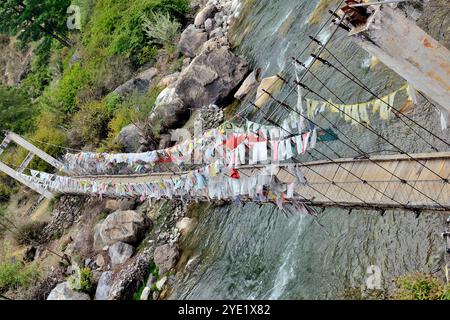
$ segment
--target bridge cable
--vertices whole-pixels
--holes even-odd
[[[404,117],[437,139],[445,144],[450,147],[450,143],[446,141],[407,115],[402,112],[398,109],[383,100],[366,85],[352,72],[328,49],[326,47],[325,49],[344,69],[347,72],[351,75],[351,77],[347,74],[325,59],[318,57],[318,61],[325,65],[334,69],[356,84],[376,98],[381,101],[395,111],[394,115],[398,118],[410,128],[411,128],[399,115]],[[321,42],[314,38],[315,42],[322,46]],[[419,91],[418,91],[421,96],[425,96]],[[414,132],[420,137],[421,137],[415,130]],[[427,98],[426,101],[430,102]],[[434,151],[438,151],[437,149]]]
[[[408,184],[410,187],[424,196],[435,203],[443,209],[445,210],[448,208],[446,208],[437,201],[433,199],[421,191],[416,188],[405,180],[397,176],[396,174],[385,168],[375,161],[369,157],[366,159],[370,161],[373,163],[396,178],[401,182],[405,184]],[[297,113],[304,118],[309,121],[314,125],[323,130],[325,130],[323,128],[316,123],[310,119],[301,114],[296,110],[286,103],[278,100],[273,95],[268,92],[266,92],[272,100],[273,100],[281,106],[291,110],[292,111]],[[351,147],[349,145],[342,140],[338,139],[340,141],[349,147]],[[322,115],[325,119],[331,123],[329,119]],[[352,141],[350,140],[354,145],[358,148],[356,144]],[[412,158],[417,161],[419,161],[418,160],[410,156]],[[290,95],[293,92],[291,91]]]

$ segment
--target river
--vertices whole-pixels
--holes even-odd
[[[394,278],[409,272],[440,272],[444,259],[444,242],[440,235],[444,228],[448,214],[435,212],[416,213],[398,210],[378,211],[340,209],[336,208],[318,209],[319,219],[293,212],[288,216],[273,205],[233,204],[220,207],[211,207],[194,210],[192,214],[198,221],[197,227],[182,243],[183,261],[198,254],[202,262],[190,276],[180,272],[171,295],[172,299],[323,299],[349,298],[347,292],[358,292],[367,287],[367,281],[379,272],[382,292],[392,291]],[[254,67],[260,67],[265,78],[288,68],[282,73],[286,79],[293,79],[293,68],[288,65],[309,43],[308,35],[315,35],[329,15],[325,9],[318,13],[318,23],[310,23],[309,18],[319,1],[260,0],[247,2],[242,18],[232,34],[236,52],[246,57]],[[401,87],[406,82],[380,63],[371,67],[371,56],[351,42],[344,30],[338,30],[327,47],[343,64],[374,92],[383,96]],[[372,100],[373,96],[331,68],[317,64],[311,69],[331,91],[308,75],[302,80],[321,95],[336,102],[337,97],[347,104]],[[418,129],[427,142],[421,140],[403,123],[393,117],[388,121],[379,119],[377,115],[370,115],[372,125],[396,145],[410,153],[432,151],[429,143],[442,151],[448,151],[448,147]],[[392,154],[395,148],[360,126],[350,124],[335,114],[326,114],[328,118],[366,152],[381,154]],[[410,115],[419,123],[449,140],[448,133],[440,130],[438,113],[428,104],[422,101]],[[442,25],[448,26],[448,14],[440,17],[427,8],[417,23],[438,40],[448,41],[448,35],[442,35]],[[273,120],[278,121],[288,113],[274,103],[266,106],[262,112],[253,112],[244,102],[239,109],[248,117],[259,122],[263,120],[262,114],[275,110]],[[356,156],[355,151],[339,142],[329,142],[330,146],[342,157]],[[306,63],[317,46],[311,45],[298,59]],[[319,144],[319,150],[336,159],[336,154]],[[319,36],[324,43],[332,33],[327,28]],[[401,107],[407,99],[400,94],[395,105]],[[285,100],[295,106],[297,97],[294,93]],[[286,87],[277,95],[283,99],[291,89]],[[330,3],[329,9],[334,10],[338,1],[321,1]],[[338,65],[326,51],[322,56]],[[324,119],[319,119],[319,124],[330,127]],[[447,19],[440,25],[435,22],[443,17]],[[310,93],[311,98],[319,99]]]

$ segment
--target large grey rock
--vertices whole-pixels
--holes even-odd
[[[123,242],[118,242],[109,247],[109,253],[112,267],[121,264],[125,262],[133,255],[134,251],[134,247],[130,245]]]
[[[139,128],[134,124],[130,124],[122,129],[117,137],[116,141],[121,145],[123,146],[125,152],[131,153],[135,152],[139,149],[140,145],[140,139],[141,137]]]
[[[47,300],[90,300],[90,296],[85,293],[78,292],[71,289],[67,281],[59,284],[52,290],[47,298]]]
[[[134,78],[129,80],[115,89],[113,92],[119,95],[125,95],[133,92],[134,91],[146,92],[149,88],[152,81],[156,78],[158,74],[158,70],[155,68],[151,68],[144,71]]]
[[[185,29],[181,35],[179,43],[179,47],[181,52],[186,56],[191,57],[195,57],[201,48],[203,44],[207,41],[208,37],[207,33],[202,30],[198,29],[192,24]]]
[[[100,277],[96,290],[95,296],[95,300],[108,300],[109,294],[111,288],[112,282],[112,275],[113,275],[112,271],[106,271],[108,272],[103,272]]]
[[[157,100],[156,106],[149,118],[150,122],[161,126],[160,133],[167,133],[169,130],[181,127],[187,122],[191,114],[191,109],[196,109],[213,104],[218,104],[226,102],[230,95],[236,88],[244,78],[248,70],[248,66],[246,61],[232,53],[228,46],[222,44],[219,39],[212,39],[205,43],[200,54],[193,60],[189,66],[182,71],[174,87],[168,88],[161,93]]]
[[[180,73],[179,72],[175,72],[175,73],[168,75],[164,77],[159,81],[158,86],[158,87],[162,88],[166,88],[172,85],[176,82],[178,78]]]
[[[81,57],[78,50],[75,50],[75,51],[71,58],[69,62],[69,67],[72,67],[76,62],[80,62],[81,61]]]
[[[244,78],[248,70],[248,65],[246,61],[232,53],[228,46],[224,45],[217,39],[212,39],[204,44],[201,52],[181,74],[176,86],[175,91],[186,107],[198,108],[212,104],[218,104],[228,98],[230,94],[239,84]]]
[[[155,249],[154,254],[154,261],[156,265],[159,269],[159,275],[162,276],[172,269],[175,265],[177,261],[179,254],[178,244],[165,244],[160,246]]]
[[[240,100],[247,96],[249,94],[256,91],[259,85],[261,69],[257,68],[247,77],[237,92],[236,92],[234,96],[235,98]]]
[[[132,263],[128,264],[126,268],[121,269],[114,277],[109,296],[109,300],[128,300],[132,299],[133,295],[144,282],[146,277],[149,273],[149,267],[153,254],[152,246],[140,252],[134,257],[131,259]]]
[[[149,300],[149,297],[151,293],[151,288],[147,287],[145,287],[140,297],[140,300],[145,301]]]
[[[205,23],[205,29],[207,33],[208,31],[208,33],[212,31],[213,29],[213,20],[209,18],[205,21],[204,25]]]
[[[202,27],[205,22],[208,18],[212,18],[217,11],[217,10],[216,6],[212,4],[209,4],[203,8],[196,16],[194,21],[194,25],[197,27]]]
[[[127,211],[117,211],[111,214],[103,221],[96,225],[94,232],[94,249],[100,251],[105,246],[109,246],[119,241],[131,244],[136,243],[142,239],[147,229],[151,223],[149,219],[144,214],[134,211],[129,210]]]

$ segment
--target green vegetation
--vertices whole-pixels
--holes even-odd
[[[15,0],[4,0],[0,2],[0,33],[11,35],[13,36],[18,35],[19,40],[25,45],[32,41],[36,41],[41,39],[45,36],[52,38],[67,46],[71,46],[66,36],[67,31],[66,20],[60,17],[66,17],[66,12],[71,2],[70,0],[60,0],[56,1],[50,0],[23,0],[19,1]]]
[[[16,289],[20,287],[26,288],[33,284],[39,277],[40,271],[36,264],[32,264],[26,265],[20,262],[5,262],[0,264],[0,291],[5,290],[12,289]]]
[[[31,102],[31,101],[22,90],[15,88],[7,87],[0,84],[0,130],[7,130],[22,134],[30,131],[34,126],[34,119],[37,114],[36,107]]]
[[[140,300],[140,298],[149,278],[152,276],[158,279],[159,272],[158,268],[154,262],[153,259],[150,263],[148,271],[148,275],[145,277],[144,281],[137,291],[133,296],[133,300]],[[152,284],[154,285],[151,288],[151,292],[153,292],[157,291],[156,284]]]
[[[398,300],[450,300],[450,286],[445,284],[439,279],[428,274],[414,273],[400,277],[395,281],[398,288],[392,298]]]
[[[149,15],[143,18],[143,27],[146,34],[150,41],[148,42],[151,44],[156,44],[168,46],[168,45],[172,45],[179,32],[181,25],[180,23],[173,19],[171,17],[167,12],[151,12]]]
[[[94,289],[94,285],[92,283],[93,274],[91,269],[86,267],[87,268],[82,268],[80,269],[73,275],[68,278],[69,285],[72,289],[77,291],[82,292],[89,294],[92,294]]]

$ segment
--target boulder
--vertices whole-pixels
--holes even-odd
[[[170,86],[176,82],[178,78],[180,73],[178,72],[168,75],[161,79],[157,86],[160,88],[166,88]]]
[[[96,225],[94,232],[94,249],[100,251],[104,246],[111,245],[119,241],[130,244],[134,244],[142,240],[146,230],[151,225],[151,221],[143,214],[132,210],[126,211],[117,211],[111,214],[103,221]]]
[[[260,81],[259,76],[260,78],[261,69],[257,68],[247,77],[239,89],[234,96],[235,98],[240,100],[244,98],[250,93],[256,91],[258,87]]]
[[[151,68],[142,72],[134,78],[129,80],[115,89],[113,92],[119,95],[124,95],[132,93],[133,91],[146,92],[150,87],[152,81],[156,78],[158,74],[158,70],[155,68]]]
[[[166,284],[167,280],[167,276],[164,276],[164,277],[160,279],[160,280],[156,282],[156,288],[159,290],[157,291],[161,291],[165,284]]]
[[[200,255],[196,255],[187,262],[185,268],[185,272],[190,273],[191,273],[199,266],[200,262]]]
[[[119,210],[119,201],[114,199],[108,199],[105,204],[105,210],[107,210],[109,212],[113,212]]]
[[[217,11],[217,7],[216,6],[212,4],[208,4],[208,5],[203,8],[203,9],[199,11],[195,18],[194,23],[195,26],[198,27],[202,27],[207,19],[210,18],[214,17],[214,15]]]
[[[98,254],[95,261],[96,265],[102,270],[105,265],[105,259],[102,254]]]
[[[208,18],[205,22],[205,24],[204,22],[206,32],[208,32],[208,33],[212,31],[214,26],[213,21],[211,18]]]
[[[155,125],[160,125],[160,133],[167,133],[172,129],[180,128],[187,122],[191,115],[191,110],[196,109],[213,104],[225,104],[229,102],[230,95],[242,81],[247,73],[248,67],[246,61],[232,53],[228,46],[223,44],[219,39],[212,39],[205,43],[200,54],[193,60],[189,66],[182,71],[174,87],[163,90],[156,101],[154,110],[148,120]]]
[[[118,201],[119,207],[118,209],[123,211],[130,210],[134,210],[137,206],[137,204],[136,199],[121,199]]]
[[[219,28],[214,29],[210,34],[210,38],[212,39],[213,38],[222,38],[224,35],[223,29],[219,27]]]
[[[140,299],[141,301],[145,301],[149,300],[149,297],[151,293],[151,289],[149,287],[145,287],[141,294]]]
[[[155,104],[154,110],[148,119],[153,123],[160,123],[162,126],[160,133],[161,134],[168,131],[167,129],[177,128],[183,125],[183,120],[189,117],[190,113],[190,110],[184,107],[183,101],[180,99],[176,92],[175,88],[167,88],[161,92],[156,101]]]
[[[122,129],[117,137],[116,141],[121,145],[124,147],[124,151],[128,153],[132,153],[137,151],[139,149],[140,145],[140,132],[139,128],[135,125],[134,124],[130,124]]]
[[[175,87],[175,91],[186,107],[198,108],[212,104],[219,104],[228,98],[230,94],[239,84],[244,78],[248,70],[248,65],[246,61],[232,53],[228,46],[222,44],[219,39],[212,39],[204,44],[201,52],[181,74],[179,79]]]
[[[202,30],[198,29],[193,25],[189,25],[183,32],[180,37],[179,46],[181,53],[188,57],[195,57],[204,43],[209,39],[207,33]]]
[[[95,296],[95,300],[108,300],[110,290],[112,283],[112,277],[113,273],[110,271],[106,271],[108,272],[103,272],[100,277],[96,290]]]
[[[273,77],[264,78],[261,82],[257,90],[255,104],[259,109],[263,106],[270,100],[270,96],[264,91],[266,91],[271,94],[273,94],[277,92],[282,88],[283,84],[283,80],[282,80],[277,76],[271,76]]]
[[[193,229],[194,225],[193,220],[187,217],[184,217],[176,223],[176,226],[182,235],[185,235],[189,233]]]
[[[179,254],[178,244],[165,244],[160,246],[155,249],[154,256],[154,261],[156,265],[159,269],[159,275],[162,276],[172,269],[175,265],[177,261]]]
[[[70,59],[69,63],[69,67],[71,67],[76,63],[81,61],[81,57],[79,53],[78,49],[76,50],[75,51]]]
[[[133,255],[134,251],[134,247],[130,245],[123,242],[118,242],[109,247],[109,253],[112,267],[121,264],[125,262]]]
[[[47,300],[90,300],[90,296],[85,293],[78,292],[71,289],[67,281],[59,284],[52,290],[47,298]]]

